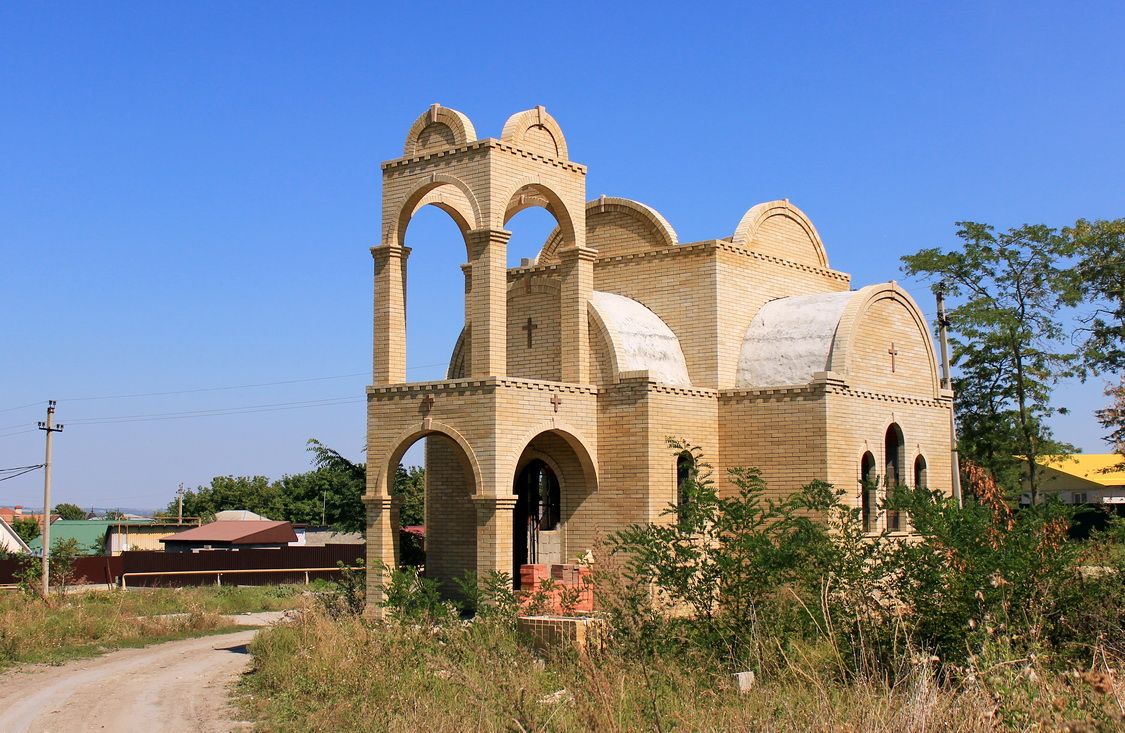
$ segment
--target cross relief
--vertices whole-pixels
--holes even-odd
[[[899,353],[895,346],[893,340],[888,351],[891,358],[891,372],[895,373],[896,369],[896,365],[895,358]]]
[[[550,401],[554,408],[554,412],[557,413],[562,402],[561,398],[557,394],[553,394]]]
[[[525,325],[521,326],[521,330],[525,330],[527,333],[527,348],[533,348],[533,331],[539,327],[530,316],[529,316]]]

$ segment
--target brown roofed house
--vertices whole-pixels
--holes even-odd
[[[279,549],[297,541],[297,537],[290,522],[284,521],[217,521],[160,539],[167,552],[194,552],[218,550],[235,551],[243,549]]]

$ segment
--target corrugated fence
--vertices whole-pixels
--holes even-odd
[[[271,585],[283,583],[303,583],[306,577],[305,568],[333,568],[341,561],[348,565],[354,565],[365,556],[365,545],[327,545],[322,547],[287,547],[279,549],[251,549],[235,551],[208,551],[196,553],[170,553],[155,551],[127,551],[116,557],[82,557],[75,560],[75,575],[86,583],[109,583],[118,584],[122,573],[193,571],[209,571],[204,575],[139,576],[126,579],[129,586],[178,586],[215,584],[216,578],[210,571],[274,569],[288,569],[288,572],[240,574],[223,577],[223,585]],[[0,560],[0,584],[15,583],[21,560]],[[309,579],[339,577],[337,572],[308,572]]]

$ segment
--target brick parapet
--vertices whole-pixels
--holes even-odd
[[[642,259],[656,259],[700,255],[721,251],[730,252],[747,258],[771,263],[794,269],[812,273],[845,283],[850,283],[850,277],[847,273],[797,262],[761,253],[721,240],[706,240],[698,242],[684,244],[659,249],[605,257],[601,257],[595,260],[595,267],[601,267],[619,265]]]
[[[487,138],[462,145],[426,153],[422,155],[406,157],[385,161],[379,167],[385,172],[403,168],[409,168],[419,163],[445,158],[456,158],[479,151],[492,150],[499,150],[519,157],[528,158],[566,170],[579,173],[583,175],[587,174],[587,166],[567,160],[562,160],[526,150],[495,138]]]

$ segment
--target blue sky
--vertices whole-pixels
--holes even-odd
[[[852,273],[855,286],[900,277],[898,257],[920,247],[953,243],[954,220],[971,219],[1007,226],[1125,216],[1125,46],[1125,7],[1119,3],[783,3],[679,4],[197,3],[4,4],[0,18],[0,468],[41,462],[43,400],[59,399],[59,419],[69,427],[56,441],[55,498],[98,506],[162,506],[181,482],[194,487],[221,473],[279,475],[307,469],[306,439],[314,437],[362,460],[365,375],[370,372],[371,247],[379,232],[380,161],[398,156],[411,121],[435,101],[468,113],[480,137],[497,136],[509,114],[543,103],[562,125],[573,159],[589,165],[588,193],[633,197],[661,211],[685,241],[728,235],[749,205],[786,196],[810,215],[822,234],[833,266]],[[428,208],[410,225],[411,271],[432,273],[409,292],[408,366],[413,380],[440,377],[461,321],[461,243],[445,214]],[[1058,434],[1091,452],[1104,450],[1090,412],[1101,403],[1100,385],[1066,385],[1058,396],[1074,413],[1057,423]],[[533,255],[553,223],[545,212],[529,209],[512,221],[511,260]],[[40,504],[41,475],[0,482],[0,503]],[[185,411],[227,410],[227,414],[183,418]],[[913,288],[924,309],[933,311],[927,291]]]

